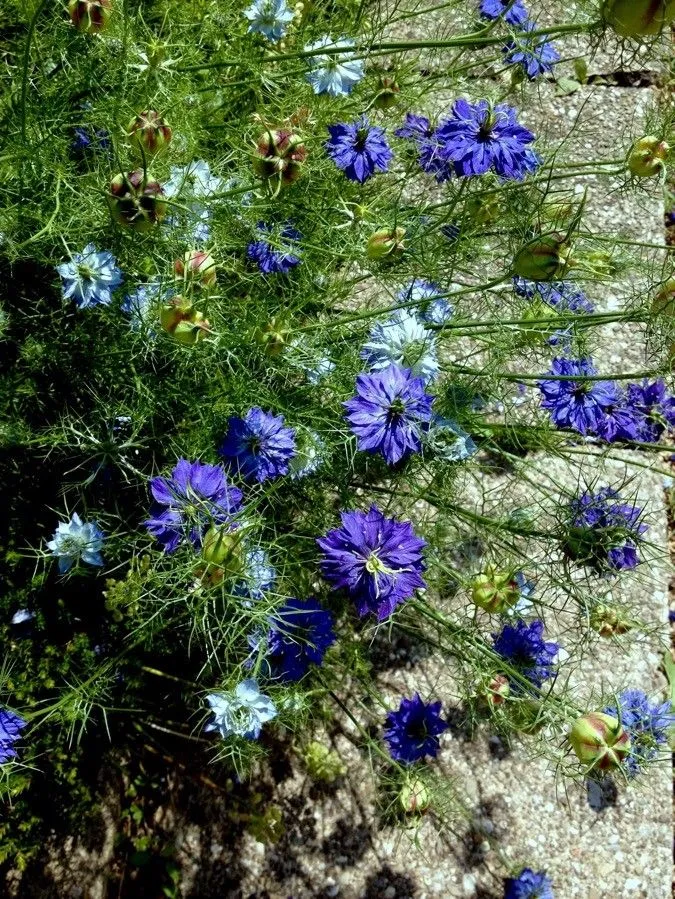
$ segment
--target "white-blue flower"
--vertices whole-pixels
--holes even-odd
[[[232,691],[208,694],[206,698],[213,714],[213,719],[205,727],[205,731],[218,731],[224,739],[234,735],[249,739],[257,739],[261,732],[263,724],[277,716],[277,709],[269,696],[262,694],[255,679],[245,679]]]
[[[261,34],[273,42],[277,42],[285,35],[288,25],[294,18],[294,14],[284,0],[255,0],[244,12],[244,16],[251,22],[247,31]]]
[[[371,330],[368,341],[361,350],[361,356],[373,371],[384,369],[393,363],[412,370],[414,375],[428,381],[434,379],[438,373],[438,365],[435,336],[425,328],[416,315],[406,309],[396,310],[388,321],[376,323]]]
[[[449,419],[438,416],[431,421],[425,437],[425,443],[437,457],[446,461],[456,462],[465,460],[475,454],[478,448],[472,438],[455,422]]]
[[[315,472],[322,463],[324,458],[325,444],[318,434],[306,429],[296,429],[296,453],[289,463],[289,475],[292,480],[301,479]]]
[[[312,68],[306,76],[316,94],[326,93],[334,97],[348,95],[356,84],[364,77],[364,69],[363,60],[351,57],[349,53],[338,53],[330,55],[324,54],[317,55],[309,59]],[[312,51],[329,47],[339,49],[351,48],[355,45],[354,41],[345,37],[335,41],[327,35],[313,43],[305,46],[305,51]]]
[[[171,178],[164,184],[164,193],[170,199],[181,196],[183,205],[189,207],[189,214],[184,214],[182,210],[168,217],[166,221],[169,226],[182,227],[191,231],[191,240],[198,242],[206,242],[210,236],[211,211],[204,201],[212,197],[220,191],[223,186],[223,179],[211,173],[209,164],[204,160],[195,160],[186,166],[171,166]]]
[[[58,558],[59,573],[64,574],[75,564],[82,561],[93,566],[101,567],[104,563],[101,553],[104,535],[95,522],[83,523],[78,514],[74,512],[69,522],[59,522],[53,538],[47,545],[52,554]]]
[[[267,551],[260,547],[246,550],[244,557],[242,580],[235,585],[233,592],[236,596],[248,597],[255,600],[261,600],[265,594],[275,583],[277,576],[276,568],[271,564]]]
[[[63,281],[62,290],[64,299],[74,299],[79,309],[91,308],[97,305],[110,305],[112,298],[112,291],[122,283],[123,277],[115,259],[109,251],[97,251],[93,243],[89,243],[82,252],[74,254],[70,262],[59,264],[57,270]]]

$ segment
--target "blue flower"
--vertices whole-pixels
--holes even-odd
[[[458,175],[464,176],[481,175],[492,169],[501,179],[522,180],[526,174],[536,171],[540,161],[530,146],[534,140],[534,134],[517,122],[515,109],[504,104],[493,106],[485,99],[473,104],[464,99],[459,99],[454,104],[450,118],[441,123],[434,134],[435,138],[442,146],[440,151],[444,160],[453,165]]]
[[[418,314],[421,321],[432,324],[442,325],[448,322],[454,313],[454,309],[451,303],[443,296],[443,292],[439,285],[422,279],[414,279],[408,286],[398,291],[397,298],[402,302],[413,302],[419,304]]]
[[[668,745],[669,739],[669,731],[675,723],[675,715],[669,700],[661,704],[651,702],[643,691],[631,689],[623,692],[618,696],[617,705],[605,708],[604,712],[620,720],[623,727],[629,734],[631,739],[630,753],[624,762],[628,774],[632,777],[640,773],[648,763],[659,756],[659,747]]]
[[[410,369],[413,375],[421,378],[426,382],[434,379],[438,374],[438,366],[436,340],[432,332],[428,331],[414,314],[406,309],[398,309],[387,321],[375,323],[371,330],[368,341],[364,346],[360,354],[372,371],[378,371],[394,364]]]
[[[524,868],[516,877],[504,879],[504,899],[555,899],[552,887],[552,882],[544,872],[535,872],[529,868]]]
[[[163,298],[169,298],[175,294],[174,289],[166,289],[162,292],[162,285],[158,282],[152,282],[145,284],[140,284],[130,293],[125,295],[120,305],[121,310],[129,316],[131,329],[136,330],[146,330],[151,329],[161,294]]]
[[[232,691],[208,694],[206,698],[214,717],[205,727],[205,731],[218,731],[223,739],[234,735],[247,739],[257,739],[260,735],[263,725],[277,716],[277,710],[270,697],[260,692],[256,679],[245,679]]]
[[[537,296],[553,308],[560,312],[587,314],[593,313],[595,309],[594,305],[577,285],[570,281],[552,282],[546,282],[528,281],[518,276],[514,276],[513,280],[514,290],[518,295],[531,300]]]
[[[558,652],[558,645],[554,642],[547,642],[543,640],[544,623],[537,619],[528,625],[520,619],[515,625],[505,625],[499,634],[494,634],[494,650],[523,676],[539,688],[544,681],[553,677],[555,672],[555,664]],[[516,683],[513,688],[517,689],[521,686]]]
[[[374,505],[367,513],[359,511],[341,513],[342,525],[316,540],[324,555],[321,566],[323,576],[337,589],[346,589],[355,603],[360,617],[375,612],[380,621],[389,617],[397,605],[412,597],[415,591],[427,587],[421,573],[426,569],[421,550],[426,546],[425,541],[415,535],[411,523],[385,517]]]
[[[389,465],[395,465],[412,453],[420,451],[422,435],[431,416],[432,397],[426,393],[423,380],[414,377],[409,369],[403,369],[396,365],[391,365],[381,371],[358,375],[356,382],[356,396],[344,403],[347,413],[346,418],[358,440],[359,450],[381,453]]]
[[[333,372],[336,367],[334,362],[327,356],[323,356],[313,364],[302,366],[305,370],[308,380],[311,384],[316,385]]]
[[[221,177],[212,174],[208,163],[204,160],[195,160],[185,166],[172,166],[170,179],[163,186],[165,196],[171,199],[180,197],[182,208],[173,210],[171,215],[167,217],[166,223],[172,227],[186,231],[192,241],[203,242],[209,239],[211,212],[205,201],[211,199],[225,186]]]
[[[409,764],[422,760],[427,756],[436,757],[439,749],[439,735],[448,729],[448,723],[440,717],[442,702],[425,703],[416,692],[411,699],[402,699],[398,710],[390,712],[386,716],[384,736],[391,756],[394,760]]]
[[[480,15],[487,20],[494,20],[503,17],[508,24],[516,26],[523,26],[528,20],[528,12],[521,0],[481,0],[480,7]]]
[[[251,22],[247,31],[261,34],[273,42],[277,42],[285,35],[288,25],[294,18],[294,14],[284,0],[255,0],[244,12],[244,16]]]
[[[91,308],[97,305],[110,305],[112,298],[112,293],[123,281],[122,274],[113,255],[107,251],[98,252],[92,242],[85,247],[82,253],[74,254],[71,261],[57,266],[57,270],[63,281],[62,291],[64,299],[74,299],[79,309]]]
[[[329,647],[335,642],[336,638],[333,628],[333,618],[330,612],[323,609],[316,599],[310,598],[306,600],[288,599],[270,620],[271,627],[268,635],[266,657],[270,665],[271,676],[287,682],[299,681],[307,672],[311,664],[320,665]]]
[[[265,274],[285,274],[300,263],[299,250],[292,245],[302,240],[302,235],[288,222],[280,228],[258,221],[257,229],[261,236],[259,240],[250,243],[247,248],[247,255],[250,260],[256,263],[260,271]],[[267,240],[265,235],[272,235],[273,243]]]
[[[0,764],[3,764],[18,756],[14,748],[14,744],[19,740],[21,730],[28,724],[20,716],[7,709],[0,708]]]
[[[522,25],[523,31],[507,44],[503,51],[507,63],[519,64],[531,81],[539,76],[553,71],[553,67],[561,58],[552,43],[546,40],[545,36],[532,37],[527,33],[538,30],[536,24],[531,22],[527,22]]]
[[[341,123],[327,126],[331,137],[325,144],[326,151],[338,168],[342,170],[349,179],[362,184],[377,172],[386,172],[393,154],[387,142],[384,129],[370,125],[366,116],[362,116],[352,123]]]
[[[233,518],[241,509],[242,491],[230,484],[222,467],[179,459],[170,477],[156,477],[151,480],[150,487],[155,503],[150,511],[150,517],[145,523],[146,528],[163,546],[165,552],[170,553],[176,550],[183,541],[187,540],[196,546],[200,546],[203,530],[215,524],[234,524]]]
[[[334,97],[348,95],[356,84],[361,81],[364,76],[363,60],[352,57],[349,53],[336,53],[332,54],[319,54],[310,58],[310,62],[313,67],[306,77],[312,86],[315,94],[322,94],[326,93]],[[327,48],[336,49],[341,49],[354,47],[354,41],[343,36],[336,42],[329,36],[325,36],[317,41],[304,47],[306,52]]]
[[[245,597],[255,600],[261,600],[274,584],[277,578],[277,570],[271,563],[267,551],[260,547],[247,550],[244,555],[242,577],[233,588],[233,593],[238,596]]]
[[[79,126],[74,129],[74,139],[71,145],[71,148],[74,154],[83,154],[87,151],[106,150],[110,149],[110,136],[108,131],[104,129],[91,129],[86,126]]]
[[[463,430],[455,421],[439,416],[433,416],[424,440],[425,444],[437,458],[452,462],[464,461],[476,453],[478,448],[470,435]]]
[[[83,523],[78,514],[73,513],[69,522],[60,522],[57,527],[52,540],[46,544],[54,556],[58,557],[58,567],[60,575],[66,573],[72,566],[81,561],[93,566],[100,567],[104,564],[101,552],[104,535],[95,522]]]
[[[261,482],[288,473],[290,461],[296,453],[295,431],[291,428],[284,427],[284,417],[265,412],[257,406],[248,411],[243,419],[235,416],[229,419],[228,432],[219,449],[219,454],[247,480]]]
[[[669,429],[675,427],[675,398],[669,395],[664,381],[660,379],[650,382],[646,378],[641,384],[633,383],[626,386],[626,403],[636,419],[636,434],[634,438],[642,442],[658,442],[662,434]]]
[[[607,486],[595,492],[586,490],[570,502],[568,531],[564,539],[564,547],[569,556],[580,562],[590,565],[600,571],[632,569],[639,564],[637,547],[648,527],[640,520],[644,510],[640,507],[621,502],[617,491]]]
[[[439,183],[446,181],[455,173],[454,165],[448,162],[442,151],[443,145],[438,139],[437,134],[431,127],[430,120],[426,117],[407,112],[404,124],[394,132],[395,136],[411,140],[415,143],[418,153],[418,162],[423,171],[434,176]]]

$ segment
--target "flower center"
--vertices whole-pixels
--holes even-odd
[[[367,559],[365,565],[366,570],[371,574],[376,574],[385,571],[386,569],[383,563],[373,551]]]
[[[356,150],[361,152],[365,149],[367,140],[369,133],[369,128],[361,126],[357,131],[354,146]]]
[[[89,265],[84,263],[80,263],[77,267],[78,276],[81,280],[90,281],[94,279],[94,272]]]
[[[391,403],[388,409],[388,416],[390,421],[396,421],[404,415],[406,411],[406,406],[403,400],[399,397],[396,397]]]
[[[479,128],[478,135],[479,139],[485,141],[490,140],[493,136],[492,132],[497,120],[493,109],[489,109],[487,112],[483,121]]]

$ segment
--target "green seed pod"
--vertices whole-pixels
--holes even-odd
[[[204,536],[202,543],[202,556],[209,564],[225,570],[230,574],[234,575],[240,573],[242,569],[242,538],[240,532],[228,530],[227,526],[211,527]]]
[[[369,259],[376,261],[380,261],[400,255],[405,251],[404,239],[405,235],[405,229],[398,227],[394,229],[382,229],[375,232],[368,239],[366,250],[366,254]]]
[[[113,217],[120,224],[140,232],[150,231],[163,219],[166,209],[163,189],[158,182],[149,180],[141,169],[126,174],[119,174],[111,181],[108,200]]]
[[[192,302],[181,296],[176,296],[162,306],[160,313],[160,323],[163,329],[179,342],[185,345],[192,345],[205,337],[209,333],[210,327],[209,323],[202,313],[196,310]]]
[[[604,21],[621,37],[639,37],[657,34],[675,18],[675,0],[605,0],[602,12]]]
[[[623,760],[628,756],[631,746],[630,737],[615,717],[599,712],[591,712],[578,718],[575,722],[569,735],[569,741],[579,761],[590,768],[605,771],[621,767]]]
[[[266,355],[272,357],[276,357],[281,355],[288,344],[288,338],[291,332],[289,328],[280,320],[274,318],[256,332],[255,337],[256,341],[263,349]]]
[[[176,260],[174,264],[174,271],[176,278],[184,282],[189,281],[205,288],[211,288],[216,285],[217,275],[216,263],[211,254],[201,250],[190,250],[185,253],[183,259]]]
[[[537,281],[548,281],[560,279],[565,273],[569,264],[569,247],[564,237],[558,234],[549,234],[534,239],[520,249],[513,260],[513,273],[528,280]]]
[[[520,590],[511,573],[506,571],[499,571],[489,566],[485,572],[477,575],[474,579],[471,592],[472,600],[476,605],[492,613],[500,612],[514,605],[520,597]]]
[[[148,110],[141,113],[131,120],[127,128],[127,132],[134,147],[139,153],[142,151],[145,155],[154,156],[168,145],[172,138],[172,129],[161,115],[153,110]]]
[[[627,166],[632,175],[642,178],[649,178],[659,175],[665,171],[665,163],[670,147],[666,142],[653,135],[648,135],[637,140],[633,145],[628,155]]]
[[[95,34],[102,33],[107,28],[112,12],[112,0],[69,0],[68,9],[72,24],[82,33],[89,34]]]
[[[409,777],[400,789],[399,796],[399,801],[401,809],[405,815],[421,815],[430,808],[431,801],[428,789],[422,780],[417,777]]]
[[[266,130],[256,142],[256,155],[253,161],[253,167],[256,174],[263,179],[277,181],[282,186],[286,186],[298,180],[302,172],[302,167],[307,156],[307,150],[299,137],[288,129]]]
[[[384,109],[389,109],[396,105],[399,99],[400,91],[400,87],[394,79],[388,76],[383,75],[379,77],[377,93],[372,104],[377,108]]]

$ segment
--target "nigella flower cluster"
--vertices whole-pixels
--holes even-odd
[[[57,270],[63,281],[63,299],[74,299],[79,309],[85,309],[100,305],[111,305],[112,293],[123,281],[122,273],[110,251],[97,251],[93,243],[89,243],[81,253],[75,253],[70,262],[59,264]]]
[[[403,698],[398,710],[389,712],[386,717],[384,736],[391,756],[394,760],[409,764],[422,760],[428,756],[435,757],[439,749],[439,736],[450,726],[441,716],[441,701],[425,703],[417,693],[410,699]]]
[[[411,523],[385,517],[374,505],[368,512],[355,511],[341,513],[342,526],[331,531],[316,541],[323,552],[321,567],[323,575],[335,589],[345,589],[356,604],[359,615],[376,614],[379,620],[387,619],[399,604],[411,598],[415,592],[426,587],[422,574],[426,566],[421,552],[427,543],[415,534]]]
[[[271,617],[265,657],[269,665],[271,676],[286,682],[299,681],[309,670],[310,664],[320,666],[328,649],[336,640],[331,613],[323,608],[316,599],[310,598],[306,600],[290,599]]]
[[[553,884],[550,878],[546,876],[545,872],[536,872],[532,869],[525,867],[517,876],[506,878],[504,884],[504,899],[555,899],[553,891]]]
[[[541,686],[544,681],[553,677],[559,648],[557,643],[543,640],[544,623],[538,619],[528,624],[519,619],[514,625],[506,624],[500,633],[493,635],[494,640],[493,649],[500,656],[523,677],[537,687]],[[514,680],[511,685],[516,691],[522,689],[522,685]]]
[[[260,221],[256,226],[260,238],[248,244],[247,251],[248,258],[257,265],[258,269],[264,274],[286,274],[301,262],[297,245],[302,239],[301,233],[289,223],[279,227]]]
[[[649,762],[657,758],[661,749],[667,747],[669,740],[669,731],[675,724],[675,717],[670,701],[659,704],[651,702],[643,691],[631,689],[623,692],[618,696],[616,705],[605,708],[604,712],[619,720],[623,728],[630,736],[630,750],[623,763],[627,773],[630,777],[636,776],[646,768]]]
[[[58,560],[59,573],[64,574],[81,561],[96,567],[101,567],[104,563],[101,552],[104,535],[98,526],[96,522],[83,522],[77,513],[73,513],[69,522],[59,522],[52,540],[47,543],[48,548]]]
[[[356,396],[344,403],[347,413],[346,418],[358,440],[358,448],[365,451],[381,453],[390,465],[395,465],[411,454],[420,451],[422,444],[422,435],[430,419],[433,397],[426,393],[423,379],[414,377],[411,371],[392,364],[380,371],[358,375],[356,383]]]
[[[418,317],[408,309],[399,309],[383,322],[377,322],[371,330],[368,340],[361,351],[361,356],[372,371],[380,371],[393,363],[410,370],[415,377],[421,378],[426,382],[434,379],[438,373],[438,365],[436,339],[433,333],[426,329]]]
[[[223,524],[236,527],[235,516],[241,509],[243,496],[241,490],[230,484],[222,467],[180,458],[169,477],[155,477],[150,482],[151,492],[155,502],[145,523],[146,528],[160,543],[166,553],[175,552],[183,541],[199,547],[205,529],[215,524]]]
[[[599,571],[632,569],[639,564],[638,547],[648,527],[641,519],[644,510],[640,507],[622,502],[617,491],[608,486],[595,492],[588,490],[570,502],[569,509],[570,519],[563,539],[566,553],[578,562],[592,566]]]
[[[329,125],[330,140],[325,143],[326,151],[337,167],[343,171],[348,179],[362,184],[377,172],[383,173],[388,170],[388,166],[393,154],[386,140],[385,133],[383,129],[370,124],[366,116],[362,116],[354,122]]]
[[[560,55],[551,42],[547,41],[544,35],[534,36],[529,33],[537,30],[536,24],[527,20],[521,25],[522,31],[518,34],[505,46],[503,51],[506,62],[520,65],[529,80],[533,80],[544,74],[552,72],[555,64],[560,61]]]
[[[234,416],[229,419],[228,431],[219,449],[219,453],[244,479],[261,483],[288,473],[290,461],[296,453],[295,430],[284,426],[284,417],[265,412],[257,406],[247,412],[244,418]]]
[[[20,739],[21,732],[26,726],[27,722],[18,715],[8,709],[0,708],[0,764],[4,764],[17,757],[17,752],[14,747],[16,742]]]

